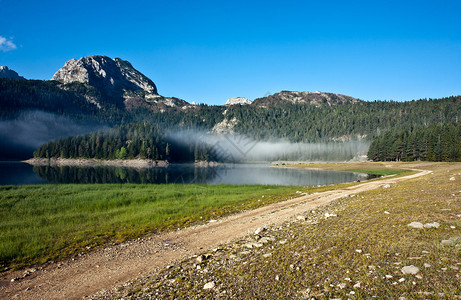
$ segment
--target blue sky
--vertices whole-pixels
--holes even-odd
[[[270,1],[74,1],[40,1],[0,0],[0,65],[6,65],[29,79],[49,79],[69,59],[98,54],[125,59],[155,82],[160,94],[208,104],[223,104],[229,97],[238,96],[253,99],[284,90],[338,92],[365,100],[406,100],[461,95],[461,1]]]

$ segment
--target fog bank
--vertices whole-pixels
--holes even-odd
[[[194,143],[198,141],[206,144],[213,149],[218,159],[226,162],[285,161],[295,161],[318,162],[322,161],[335,162],[347,161],[355,159],[361,156],[366,156],[369,148],[370,142],[362,140],[355,140],[343,142],[303,143],[292,143],[285,141],[258,141],[249,137],[237,134],[215,135],[210,134],[199,131],[189,131],[170,132],[169,136],[174,138],[177,141],[186,144]]]
[[[18,118],[11,120],[4,120],[0,121],[0,160],[20,160],[30,158],[39,145],[55,139],[72,135],[79,135],[100,129],[101,127],[94,124],[89,124],[72,120],[66,117],[42,111],[28,111],[22,113]]]

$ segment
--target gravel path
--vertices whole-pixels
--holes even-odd
[[[280,224],[292,218],[303,214],[319,206],[327,204],[336,199],[350,195],[378,188],[384,185],[429,174],[430,171],[419,171],[419,173],[398,178],[389,178],[377,181],[366,182],[352,187],[308,195],[273,204],[253,210],[244,212],[213,222],[176,231],[143,238],[94,251],[77,258],[47,265],[37,270],[31,269],[5,273],[0,279],[0,299],[80,299],[104,289],[109,289],[128,281],[164,268],[190,256],[207,250],[243,237],[260,227]],[[21,278],[13,281],[14,278]]]

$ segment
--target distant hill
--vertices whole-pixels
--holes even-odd
[[[13,70],[10,69],[6,66],[0,66],[0,78],[12,79],[19,80],[25,80],[25,78],[19,75],[18,74],[18,73]]]
[[[283,104],[289,103],[294,104],[305,104],[317,106],[332,106],[344,104],[349,104],[358,103],[362,101],[352,97],[339,94],[320,92],[319,91],[313,92],[285,91],[280,92],[266,97],[255,99],[251,105],[258,107],[266,107]]]
[[[102,98],[98,91],[93,88],[84,86],[80,84],[69,84],[64,88],[58,82],[52,81],[28,80],[17,80],[0,78],[0,117],[4,119],[12,118],[16,117],[19,113],[26,111],[37,110],[59,114],[74,115],[84,115],[86,116],[98,113],[98,107],[92,103],[98,101]]]

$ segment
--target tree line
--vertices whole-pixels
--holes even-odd
[[[58,139],[39,146],[34,153],[34,157],[39,158],[68,158],[73,159],[78,158],[115,159],[134,159],[139,158],[153,160],[165,160],[173,162],[211,161],[217,159],[213,149],[206,144],[199,141],[182,141],[171,137],[160,127],[156,125],[148,123],[135,123],[116,126],[111,129],[102,130],[87,134],[78,136],[74,136]]]
[[[293,142],[322,142],[341,139],[346,140],[356,137],[365,137],[370,141],[376,136],[391,129],[403,129],[421,126],[429,126],[434,123],[456,122],[461,119],[461,96],[438,99],[427,99],[405,102],[384,101],[364,102],[331,106],[322,106],[318,107],[311,105],[281,104],[265,108],[261,108],[250,106],[232,106],[226,113],[226,120],[237,120],[234,130],[235,132],[251,136],[259,140],[284,139]]]
[[[390,130],[374,138],[370,146],[368,153],[368,158],[374,161],[414,161],[418,160],[427,161],[461,161],[461,122],[449,122],[447,123],[435,123],[427,127],[419,127],[407,129],[402,129]]]

